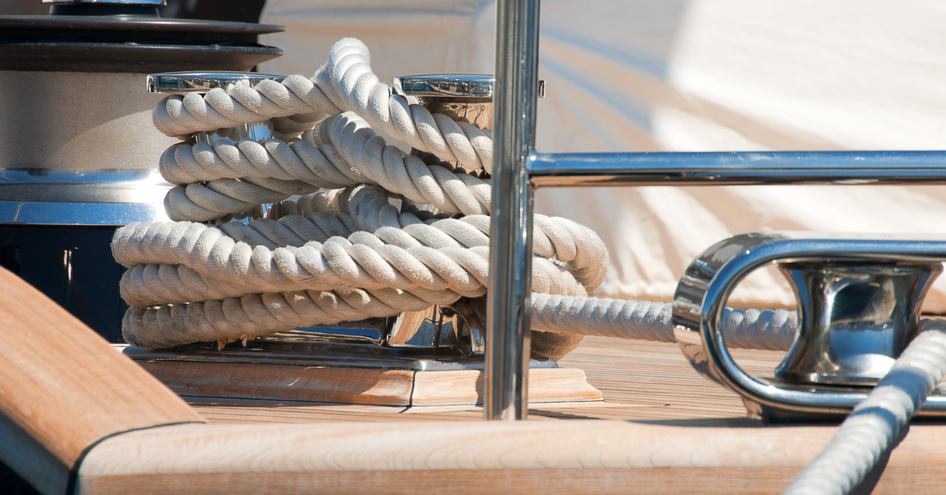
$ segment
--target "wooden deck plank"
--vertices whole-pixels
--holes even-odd
[[[312,493],[412,493],[435,492],[464,493],[778,493],[833,435],[835,427],[672,426],[624,421],[586,421],[464,422],[412,421],[395,425],[380,423],[327,422],[302,425],[186,425],[128,433],[105,441],[90,453],[80,472],[81,493],[224,493],[245,492]],[[877,493],[917,494],[941,492],[946,476],[941,467],[946,461],[941,439],[946,437],[946,426],[924,426],[926,434],[911,433],[891,457]]]
[[[606,402],[576,403],[540,403],[541,399],[533,402],[530,408],[532,418],[538,421],[563,419],[668,420],[699,421],[724,418],[739,419],[746,415],[740,399],[732,392],[707,380],[691,368],[676,346],[672,344],[600,338],[591,337],[562,361],[560,366],[584,370],[589,383],[601,391]],[[321,404],[312,402],[260,401],[232,401],[226,402],[189,398],[189,402],[208,420],[215,423],[335,421],[347,419],[354,421],[379,421],[428,420],[458,421],[479,418],[483,414],[478,407],[444,408],[417,406],[406,408],[345,408],[335,404]],[[779,354],[766,351],[738,351],[735,356],[751,372],[768,372],[778,362]],[[420,402],[435,405],[437,401]]]
[[[426,406],[459,405],[474,406],[482,402],[484,373],[472,369],[459,371],[429,371],[417,372],[415,376],[414,387],[410,403],[411,407]],[[535,369],[529,375],[530,403],[551,403],[564,401],[602,401],[602,393],[589,384],[583,371],[575,368],[565,369]]]
[[[409,406],[413,386],[414,372],[409,370],[345,369],[321,367],[262,364],[242,364],[151,360],[139,363],[148,371],[180,395],[196,397],[252,397],[261,399],[299,401],[318,399],[325,402],[380,405],[385,406]]]
[[[808,463],[835,432],[835,426],[768,426],[747,418],[738,396],[694,372],[674,345],[590,338],[560,364],[584,370],[591,384],[603,391],[605,402],[531,403],[529,421],[515,424],[483,422],[481,408],[457,406],[382,407],[287,401],[190,398],[189,402],[212,424],[205,430],[181,426],[179,435],[148,432],[104,444],[82,477],[84,489],[94,492],[145,486],[155,490],[225,491],[233,487],[277,489],[281,491],[370,491],[380,493],[407,493],[448,489],[452,493],[626,493],[632,486],[635,493],[778,493]],[[946,425],[918,424],[893,454],[874,493],[908,494],[937,493],[946,485],[946,452],[942,448]],[[777,352],[738,351],[735,357],[752,373],[769,374],[780,358]],[[126,463],[128,448],[169,453],[147,465]],[[188,452],[190,459],[181,459],[179,452]]]

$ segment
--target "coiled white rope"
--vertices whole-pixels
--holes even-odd
[[[165,134],[181,136],[275,118],[280,137],[260,142],[247,140],[210,145],[181,142],[164,152],[160,166],[163,177],[176,185],[164,200],[169,216],[177,222],[127,225],[116,232],[111,249],[117,261],[128,268],[121,280],[121,294],[131,307],[124,318],[123,333],[128,341],[144,347],[162,347],[207,340],[224,342],[306,326],[392,315],[484,294],[487,275],[490,188],[488,180],[492,143],[489,134],[465,122],[457,122],[394,95],[370,70],[367,48],[357,40],[344,39],[332,47],[327,61],[312,80],[293,75],[280,82],[265,80],[253,87],[242,85],[166,98],[155,108],[154,123]],[[581,297],[600,283],[605,273],[607,253],[599,237],[587,228],[564,218],[536,216],[534,291]],[[282,214],[244,224],[233,221],[210,225],[200,223],[254,211],[260,204],[278,202]],[[438,157],[445,163],[427,163],[388,144],[374,130]],[[580,336],[551,336],[565,352],[580,341]]]
[[[793,495],[847,494],[856,488],[861,488],[866,478],[907,434],[910,420],[946,373],[946,319],[928,319],[921,322],[922,331],[907,347],[889,372],[862,402],[854,410],[842,424],[833,438],[823,450],[795,479],[784,493]]]
[[[359,40],[343,39],[332,47],[326,64],[310,79],[292,75],[279,82],[265,80],[252,87],[244,85],[165,98],[154,110],[154,123],[159,130],[176,137],[272,119],[283,140],[175,144],[161,156],[160,173],[176,186],[164,200],[169,216],[179,222],[129,225],[117,231],[112,248],[117,261],[128,268],[121,280],[121,295],[131,305],[123,324],[126,340],[144,347],[164,347],[204,340],[230,341],[296,327],[383,316],[482,295],[486,284],[490,189],[486,174],[491,168],[491,136],[470,124],[432,113],[395,94],[370,71],[368,50]],[[595,232],[567,219],[535,215],[533,290],[573,298],[535,298],[535,328],[569,336],[573,344],[579,335],[594,334],[672,340],[668,305],[583,298],[603,280],[607,252]],[[783,349],[794,335],[790,313],[727,312],[727,333],[737,345]],[[259,204],[278,201],[282,217],[213,225],[195,224],[255,210]],[[459,166],[429,163],[387,144],[373,129]],[[391,203],[391,197],[402,201],[400,209]],[[298,194],[308,195],[293,201],[283,201]],[[423,214],[418,205],[439,215]]]
[[[416,156],[408,155],[378,137],[364,119],[353,113],[347,112],[320,122],[318,132],[307,132],[299,139],[289,143],[276,139],[261,143],[245,140],[238,143],[223,142],[217,145],[180,143],[171,147],[162,155],[160,169],[163,176],[176,186],[167,197],[166,206],[171,219],[204,221],[246,211],[261,203],[280,201],[292,195],[312,193],[322,188],[334,189],[369,183],[419,204],[427,204],[444,214],[487,214],[489,207],[489,182],[472,174],[453,171],[444,166],[426,164]]]
[[[455,122],[395,95],[371,73],[367,49],[358,40],[344,39],[333,46],[326,63],[312,80],[291,75],[279,83],[268,79],[252,87],[243,85],[167,98],[154,109],[154,124],[165,133],[180,136],[274,118],[285,138],[310,126],[298,139],[175,144],[161,156],[160,173],[176,186],[166,197],[167,212],[177,223],[128,225],[117,232],[112,246],[116,260],[128,268],[121,280],[121,295],[132,307],[123,321],[126,340],[145,347],[163,347],[203,340],[229,341],[302,326],[385,316],[484,294],[486,280],[490,191],[488,180],[475,173],[490,171],[492,141],[488,134],[465,122]],[[583,296],[602,281],[607,253],[596,233],[567,219],[535,215],[534,291],[567,296]],[[635,311],[618,311],[615,302],[583,298],[547,304],[548,299],[535,299],[536,328],[574,337],[595,331],[613,335],[619,327],[661,340],[672,340],[668,306],[641,302]],[[793,332],[737,312],[733,344],[783,348]],[[284,216],[249,223],[227,222],[215,227],[185,221],[210,221],[252,210],[262,203],[284,200],[291,195],[312,193],[302,199],[280,203]],[[460,168],[427,163],[386,143],[373,129],[458,164]],[[739,338],[740,330],[756,336],[762,331],[771,338]],[[415,205],[440,213],[422,218]],[[659,315],[648,326],[639,313]],[[401,209],[390,203],[392,196],[403,201]]]
[[[442,159],[457,162],[468,171],[490,170],[492,161],[492,140],[488,132],[462,121],[456,121],[442,114],[432,114],[423,106],[409,104],[405,97],[393,94],[389,86],[378,79],[371,69],[368,49],[359,39],[347,38],[339,41],[331,49],[326,64],[317,71],[314,80],[298,75],[289,76],[281,82],[265,80],[252,87],[239,85],[230,89],[215,88],[203,95],[194,93],[166,98],[155,110],[153,120],[156,127],[169,136],[186,136],[195,132],[231,128],[243,123],[263,121],[279,117],[303,116],[302,122],[308,120],[313,122],[322,116],[351,111],[363,117],[373,127],[386,136],[397,139],[416,149],[434,154]],[[290,129],[298,129],[299,125],[289,125]]]

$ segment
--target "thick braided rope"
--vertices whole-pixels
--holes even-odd
[[[370,68],[369,49],[357,39],[345,38],[336,43],[330,51],[327,63],[316,74],[317,83],[327,88],[326,94],[340,108],[353,111],[362,116],[376,129],[387,136],[397,139],[416,149],[432,153],[441,159],[456,162],[463,168],[470,171],[491,171],[492,157],[492,140],[488,133],[466,122],[454,120],[442,114],[432,114],[422,105],[408,105],[405,98],[392,94],[391,88],[380,81]]]
[[[203,95],[192,93],[170,96],[157,105],[153,114],[153,122],[160,131],[172,136],[183,136],[196,132],[230,128],[246,122],[259,122],[279,117],[306,116],[300,122],[313,121],[319,116],[332,115],[351,110],[362,116],[381,133],[423,151],[433,153],[442,159],[457,163],[468,171],[491,170],[492,156],[492,141],[488,133],[466,122],[458,122],[442,114],[432,114],[421,105],[410,105],[403,96],[393,95],[390,87],[380,81],[372,71],[367,47],[357,39],[347,38],[339,41],[331,48],[327,62],[316,74],[313,81],[303,76],[295,75],[286,77],[283,81],[264,80],[252,86],[238,84],[226,89],[215,88]],[[300,127],[298,120],[294,126],[282,119],[276,125],[296,130]]]
[[[262,203],[280,202],[272,219],[222,223],[219,228],[185,222],[127,226],[117,233],[112,247],[117,260],[129,268],[121,279],[122,296],[133,306],[125,318],[125,339],[150,348],[204,340],[230,340],[303,326],[384,316],[481,295],[485,289],[489,220],[490,185],[480,177],[464,171],[490,170],[491,137],[469,124],[433,114],[394,95],[371,71],[366,46],[348,38],[337,43],[313,81],[300,76],[210,91],[206,96],[168,97],[154,112],[154,124],[166,134],[181,135],[274,118],[277,135],[302,137],[288,142],[278,139],[209,145],[181,143],[170,148],[161,158],[161,173],[175,185],[164,202],[172,219],[205,221],[254,210]],[[605,274],[607,253],[599,237],[589,229],[567,219],[535,215],[533,291],[577,297],[599,285]],[[614,315],[598,309],[603,302],[587,299],[583,306],[557,306],[555,345],[574,345],[582,333],[563,329],[590,312],[612,318],[610,327],[646,328],[646,323],[623,310]],[[427,163],[385,143],[372,127],[444,160],[457,162],[461,169]],[[774,328],[758,317],[731,314],[748,331]],[[465,215],[459,218],[433,217],[429,212]],[[392,194],[402,200],[399,208],[389,202]],[[305,129],[321,118],[315,130]],[[542,308],[537,308],[541,328]]]
[[[123,333],[128,341],[144,347],[160,347],[207,340],[233,340],[318,323],[326,324],[390,315],[435,304],[450,304],[461,296],[476,297],[485,291],[487,256],[486,247],[472,248],[459,267],[424,245],[420,259],[411,256],[412,249],[394,255],[390,264],[374,256],[386,247],[377,237],[361,230],[348,238],[330,237],[325,244],[310,241],[295,251],[286,246],[272,250],[261,245],[253,246],[223,234],[223,229],[195,223],[132,224],[121,229],[113,241],[113,252],[120,263],[132,267],[122,276],[122,295],[133,307],[124,320]],[[584,295],[584,289],[565,269],[542,258],[536,258],[533,286],[536,291]],[[226,225],[243,234],[262,231],[274,238],[274,232],[230,222]],[[317,290],[340,286],[362,286],[370,289]],[[319,249],[327,245],[344,249]],[[400,273],[414,275],[409,281]],[[375,249],[358,251],[357,246]]]
[[[306,121],[313,122],[321,116],[340,113],[340,111],[318,86],[303,75],[289,75],[280,82],[268,79],[262,80],[254,86],[236,84],[226,88],[213,88],[205,94],[191,93],[168,96],[156,105],[152,115],[153,123],[158,130],[169,136],[186,136],[195,132],[232,128],[243,123],[260,122],[275,118],[298,119],[299,124],[290,127],[302,127]],[[288,125],[287,119],[281,119],[281,125]]]
[[[198,241],[223,243],[227,246],[202,247],[202,254],[228,258],[216,264],[243,266],[250,252],[259,263],[266,262],[273,254],[262,255],[259,250],[273,250],[278,247],[314,249],[319,242],[330,241],[331,236],[348,236],[353,245],[366,244],[390,251],[384,244],[405,250],[389,255],[394,261],[416,249],[431,248],[448,254],[478,247],[485,249],[488,245],[489,218],[484,216],[470,216],[459,219],[432,219],[429,225],[410,213],[398,214],[397,209],[387,203],[385,194],[376,188],[367,187],[341,193],[323,193],[307,198],[309,216],[287,215],[277,220],[259,219],[247,224],[228,222],[219,228],[187,223],[128,226],[115,236],[112,249],[116,259],[130,268],[122,277],[122,295],[130,304],[139,305],[200,300],[202,294],[210,294],[206,298],[220,298],[220,290],[204,278],[223,272],[218,268],[203,268],[200,274],[193,272],[193,264],[206,264],[199,253],[180,254],[181,246],[197,246]],[[607,254],[601,242],[592,231],[571,221],[537,216],[535,251],[538,256],[555,259],[565,264],[582,285],[590,289],[597,286],[603,277]],[[224,284],[230,296],[254,290],[277,290],[255,272],[251,280],[255,285],[249,288],[235,280]],[[385,210],[377,204],[393,209],[389,222],[376,212]],[[166,245],[176,246],[173,252],[160,249]],[[246,244],[238,249],[231,248],[236,243]],[[371,212],[367,215],[359,215],[358,211]],[[337,244],[341,239],[333,239],[330,243]],[[172,293],[185,294],[170,298]],[[284,284],[278,290],[289,290]],[[244,258],[234,257],[246,252]]]
[[[456,301],[462,295],[452,291],[402,290],[382,288],[373,290],[351,289],[323,290],[301,290],[252,294],[186,303],[130,308],[123,321],[123,335],[128,342],[147,348],[157,348],[202,341],[231,341],[283,331],[298,327],[361,320],[373,317],[386,317],[406,311],[422,310],[433,304],[447,305]],[[567,271],[561,271],[559,276],[533,278],[533,290],[555,292],[559,291],[579,295],[585,294],[581,286],[571,279]],[[539,257],[535,262],[540,272],[555,273],[557,267]]]
[[[485,215],[467,215],[457,218],[430,217],[422,222],[413,212],[398,209],[388,203],[386,195],[378,187],[361,187],[328,194],[318,194],[307,197],[310,202],[309,209],[320,208],[324,211],[331,211],[351,219],[356,230],[372,232],[389,242],[407,247],[417,242],[431,247],[466,246],[488,246],[489,217]],[[536,214],[534,218],[533,241],[533,251],[536,256],[553,259],[565,263],[568,269],[589,290],[599,286],[606,274],[608,254],[599,236],[589,228],[563,217],[552,217]]]
[[[274,138],[261,143],[245,139],[237,143],[223,142],[212,146],[205,143],[179,143],[169,148],[161,157],[160,172],[170,182],[177,185],[166,198],[166,205],[170,218],[177,220],[205,221],[247,211],[259,204],[280,201],[292,195],[311,193],[321,188],[338,188],[364,184],[374,184],[393,194],[400,195],[411,201],[429,205],[443,214],[486,214],[489,208],[490,187],[488,182],[476,176],[439,165],[430,165],[387,144],[370,128],[365,120],[350,112],[320,122],[320,132],[310,132],[290,144]]]
[[[261,204],[281,201],[273,218],[252,220],[248,225],[231,221],[217,227],[187,222],[130,225],[118,230],[113,241],[113,256],[128,268],[121,281],[122,297],[132,305],[123,323],[126,340],[151,348],[205,340],[226,341],[304,326],[386,316],[484,294],[487,274],[489,183],[465,170],[487,170],[491,140],[488,133],[408,105],[372,75],[365,47],[355,40],[337,43],[317,78],[319,85],[294,75],[279,83],[271,81],[210,91],[204,98],[193,94],[169,98],[154,111],[154,123],[167,134],[178,135],[278,117],[277,132],[302,137],[289,142],[278,139],[211,145],[179,143],[162,155],[161,173],[176,186],[165,199],[166,208],[173,219],[209,220],[254,210]],[[568,220],[537,216],[533,290],[582,297],[602,281],[607,253],[595,232]],[[425,163],[386,144],[371,126],[447,161],[456,161],[461,168]],[[553,337],[561,343],[576,343],[576,337]],[[314,131],[303,128],[322,117]],[[444,214],[464,214],[459,218],[442,218]],[[399,208],[391,204],[391,197],[401,200]],[[287,196],[309,194],[290,202]]]
[[[534,294],[531,299],[532,314],[531,319],[533,329],[548,332],[585,336],[592,335],[628,339],[637,339],[666,342],[675,342],[672,321],[672,305],[668,303],[644,301],[605,299],[543,294]],[[774,350],[787,350],[792,344],[797,329],[797,317],[795,312],[786,310],[726,309],[723,316],[723,331],[727,346],[735,347]]]
[[[324,242],[310,241],[300,246],[283,246],[275,249],[236,241],[218,228],[197,223],[175,222],[160,222],[149,224],[131,224],[118,230],[113,240],[112,248],[116,261],[129,268],[122,277],[121,288],[123,299],[136,306],[183,302],[258,293],[303,290],[328,290],[339,287],[365,289],[398,289],[420,295],[419,291],[452,291],[460,296],[477,297],[484,294],[488,267],[487,247],[448,247],[436,249],[421,245],[406,248],[386,243],[374,234],[358,231],[347,238],[331,237]],[[536,272],[537,283],[544,289],[563,294],[575,294],[586,292],[568,271],[539,257]]]
[[[822,451],[794,480],[784,493],[795,495],[848,494],[856,488],[866,492],[863,485],[866,478],[907,434],[910,420],[943,377],[946,367],[946,321],[929,319],[921,322],[923,331],[912,341],[888,373],[872,391],[864,401],[857,405]]]
[[[238,241],[275,248],[279,246],[299,246],[311,240],[322,242],[333,236],[348,236],[357,231],[372,232],[385,242],[406,248],[421,245],[435,248],[488,246],[489,217],[485,215],[468,215],[456,218],[430,217],[423,219],[417,216],[424,213],[398,208],[390,204],[384,191],[372,185],[342,190],[324,191],[278,204],[274,210],[281,212],[276,218],[255,219],[248,223],[232,222],[223,223],[218,227]],[[555,259],[570,266],[569,270],[587,287],[591,288],[599,285],[606,271],[607,252],[602,242],[592,230],[568,219],[535,214],[534,218],[533,249],[536,256]]]

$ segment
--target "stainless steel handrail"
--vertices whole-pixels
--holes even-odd
[[[521,419],[527,416],[527,383],[529,343],[529,308],[531,277],[532,187],[660,185],[863,184],[946,184],[946,151],[839,151],[702,153],[534,153],[536,115],[539,21],[539,0],[497,0],[496,59],[496,84],[494,118],[494,157],[492,205],[485,410],[486,419]]]
[[[841,185],[946,183],[946,151],[801,151],[687,152],[562,153],[534,153],[524,165],[535,187],[580,187],[663,185],[712,185],[837,184]]]
[[[490,233],[490,275],[487,298],[487,322],[486,379],[484,410],[487,419],[524,419],[527,414],[527,383],[529,344],[529,302],[531,291],[532,195],[524,162],[534,149],[538,80],[539,2],[535,0],[499,0],[497,4],[496,77],[494,92],[494,165],[492,173],[492,213]]]

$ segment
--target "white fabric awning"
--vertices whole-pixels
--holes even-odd
[[[543,1],[540,76],[547,81],[548,95],[539,105],[538,148],[543,151],[905,149],[941,149],[946,147],[946,3],[935,1],[856,0],[768,2],[749,0],[601,0],[577,2],[548,0]],[[538,212],[569,217],[598,231],[611,251],[611,271],[599,294],[669,300],[684,267],[703,249],[731,234],[764,230],[803,230],[843,232],[929,232],[946,234],[946,187],[797,187],[764,187],[541,190],[537,198]],[[385,79],[401,74],[444,72],[492,72],[495,5],[492,1],[396,0],[350,1],[269,0],[262,21],[286,25],[287,31],[266,40],[284,49],[284,57],[264,64],[263,71],[310,74],[321,64],[331,43],[344,36],[357,36],[371,48],[373,69]],[[793,298],[777,274],[766,273],[750,278],[734,297],[752,304],[790,304]],[[927,310],[946,312],[946,277],[928,297]]]

